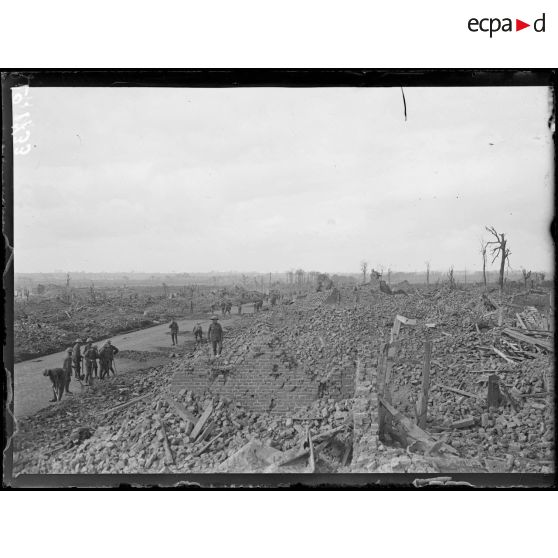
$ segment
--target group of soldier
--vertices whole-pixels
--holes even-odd
[[[213,315],[211,318],[211,323],[208,328],[207,335],[207,339],[211,344],[211,348],[214,356],[220,355],[222,351],[223,329],[218,321],[219,319],[217,315]],[[203,344],[203,327],[199,321],[193,328],[193,332],[197,348]],[[169,326],[171,331],[172,345],[178,345],[178,335],[179,327],[176,321],[173,318]]]
[[[210,310],[213,314],[220,306],[222,316],[231,315],[233,304],[229,301],[222,301],[219,305],[216,303],[211,304]],[[264,301],[260,299],[253,302],[254,312],[258,312],[262,310]],[[237,303],[237,313],[242,315],[242,303]],[[272,305],[276,305],[277,297],[273,297],[272,301]]]
[[[73,373],[76,380],[80,381],[85,380],[85,385],[91,385],[93,378],[107,379],[111,372],[116,375],[114,360],[115,355],[119,352],[118,348],[112,344],[110,340],[106,341],[100,349],[94,344],[92,338],[88,338],[84,343],[81,339],[77,339],[73,347],[66,348],[65,357],[61,368],[48,369],[44,371],[44,375],[50,378],[52,384],[53,396],[51,402],[60,401],[64,393],[71,394],[69,387]]]

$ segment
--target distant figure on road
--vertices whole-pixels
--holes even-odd
[[[72,367],[74,371],[75,378],[80,380],[82,379],[81,370],[81,362],[82,358],[81,353],[81,344],[84,342],[80,339],[77,339],[74,346],[72,350]]]
[[[195,327],[194,326],[193,331],[195,338],[196,345],[198,345],[202,344],[203,340],[203,331],[202,327],[200,323],[197,323]]]
[[[179,327],[177,323],[173,318],[169,326],[171,333],[172,345],[174,346],[175,344],[178,345],[178,335]]]
[[[193,300],[191,300],[190,303],[190,313],[192,313],[193,315],[194,309]]]
[[[221,310],[222,316],[224,316],[226,312],[226,303],[223,301],[220,306]]]
[[[242,314],[242,305],[240,302],[238,305],[237,313],[240,315]]]
[[[212,318],[212,322],[208,330],[208,338],[212,346],[213,356],[220,355],[222,350],[223,330],[221,326],[218,322],[218,318],[215,314]]]
[[[117,347],[113,346],[109,339],[103,346],[100,351],[99,355],[100,367],[100,378],[103,380],[105,376],[110,376],[110,371],[112,371],[114,376],[116,374],[113,363],[114,357],[119,351]]]
[[[69,387],[71,379],[72,373],[72,347],[66,349],[66,355],[63,362],[62,368],[64,371],[65,376],[64,377],[65,384],[64,386],[66,394],[71,394]]]
[[[232,306],[232,302],[227,302],[226,305],[226,313],[229,315],[231,315]]]

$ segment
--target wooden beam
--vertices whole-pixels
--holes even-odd
[[[552,344],[548,341],[525,335],[524,334],[506,327],[505,329],[501,332],[519,341],[529,344],[541,347],[550,352],[554,352]]]
[[[482,400],[484,399],[480,396],[476,394],[462,390],[450,387],[443,384],[437,383],[436,386],[446,390],[449,391],[468,397],[476,398],[477,399]]]
[[[161,437],[165,453],[165,461],[168,466],[174,464],[174,457],[170,448],[163,421],[161,415],[157,414],[158,423],[160,430],[157,434],[161,433]]]
[[[526,330],[528,329],[522,319],[519,313],[516,313],[516,318],[519,324],[522,328]]]
[[[309,449],[309,462],[308,467],[306,472],[309,473],[314,473],[315,471],[315,464],[314,447],[312,437],[309,430],[307,428],[307,437]]]
[[[499,388],[499,377],[495,374],[493,374],[488,377],[487,403],[488,408],[498,408],[501,400],[501,396]]]
[[[512,360],[502,352],[497,349],[493,346],[491,348],[495,354],[496,354],[502,358],[507,362],[511,364],[514,364],[514,361]]]
[[[426,427],[428,400],[430,385],[430,365],[432,346],[432,342],[428,340],[424,343],[425,351],[423,368],[421,392],[416,405],[417,411],[417,423],[419,427],[424,428]]]
[[[401,413],[392,405],[379,395],[378,399],[381,404],[403,428],[408,439],[410,438],[413,443],[419,443],[427,452],[436,442],[436,440],[426,432],[416,425]],[[456,450],[447,444],[443,444],[439,447],[450,453],[457,454]]]
[[[190,440],[195,441],[205,424],[209,418],[213,411],[213,405],[214,404],[210,403],[194,427],[190,435]]]
[[[133,399],[127,402],[101,412],[95,416],[101,416],[113,412],[117,411],[122,410],[148,397],[153,395],[153,393],[149,393],[142,396]]]
[[[194,454],[195,457],[199,457],[202,454],[218,439],[223,435],[223,432],[221,432],[218,434],[208,442],[201,448],[196,452]]]

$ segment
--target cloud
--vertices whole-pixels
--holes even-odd
[[[33,141],[37,148],[15,162],[15,230],[18,272],[60,269],[112,270],[281,270],[293,268],[354,271],[363,257],[399,269],[422,269],[424,260],[431,259],[433,267],[475,267],[478,260],[478,239],[487,223],[509,232],[518,262],[529,261],[532,267],[549,267],[552,261],[551,246],[545,229],[552,213],[552,157],[550,135],[546,127],[549,92],[543,88],[421,88],[406,90],[408,121],[403,120],[400,90],[355,88],[307,89],[67,89],[33,89]]]

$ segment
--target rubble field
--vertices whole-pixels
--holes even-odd
[[[554,381],[552,317],[547,293],[530,293],[527,306],[511,296],[500,297],[479,287],[457,288],[410,288],[395,296],[365,284],[356,290],[344,288],[301,296],[242,319],[226,333],[221,357],[210,358],[207,344],[176,356],[165,366],[131,373],[98,383],[18,423],[18,431],[14,439],[14,473],[110,473],[311,472],[430,473],[475,472],[554,473]]]

